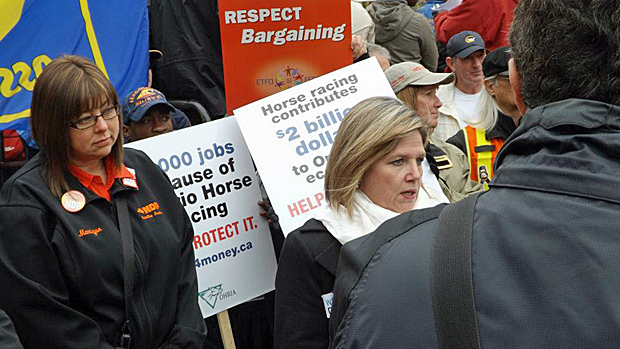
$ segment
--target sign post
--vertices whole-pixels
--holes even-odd
[[[228,311],[225,310],[217,314],[217,317],[221,335],[224,349],[234,349],[236,348]]]

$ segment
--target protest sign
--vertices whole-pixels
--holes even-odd
[[[210,316],[274,289],[276,262],[270,232],[266,220],[259,216],[260,209],[256,202],[261,199],[259,186],[248,150],[235,119],[230,117],[136,142],[130,143],[125,146],[145,151],[168,176],[193,225],[195,235],[192,243],[195,253],[195,266],[198,277],[199,303],[204,317]]]
[[[350,49],[351,33],[350,25],[351,14],[350,1],[311,0],[266,0],[258,2],[253,0],[219,0],[219,9],[222,49],[227,110],[229,114],[236,108],[348,65],[352,63],[352,53]]]
[[[279,217],[280,224],[285,234],[300,226],[315,214],[317,209],[325,203],[323,185],[324,173],[328,155],[340,124],[349,109],[362,100],[375,96],[387,96],[395,98],[393,91],[378,63],[374,57],[310,81],[303,84],[235,110],[235,115],[274,208]]]

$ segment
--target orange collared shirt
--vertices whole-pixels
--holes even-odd
[[[123,178],[135,178],[123,163],[120,171],[118,171],[114,165],[112,159],[109,157],[105,157],[105,165],[107,180],[104,184],[100,176],[89,174],[78,167],[70,163],[68,167],[70,173],[76,177],[82,185],[94,193],[104,198],[109,201],[111,199],[109,191],[113,184],[116,178],[122,179]]]

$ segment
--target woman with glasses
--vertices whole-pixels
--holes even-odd
[[[31,109],[32,134],[41,152],[4,184],[0,194],[0,306],[11,318],[25,348],[106,348],[123,347],[144,348],[202,348],[206,334],[197,299],[197,284],[192,245],[193,229],[166,177],[143,152],[122,148],[122,135],[119,131],[122,118],[115,89],[98,68],[87,59],[75,56],[63,56],[51,62],[38,78],[34,88]]]

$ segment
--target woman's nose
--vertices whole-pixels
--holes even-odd
[[[421,179],[422,175],[422,169],[421,165],[418,165],[415,161],[410,167],[410,168],[407,173],[406,177],[406,181],[417,181]]]
[[[108,125],[105,119],[101,116],[100,116],[96,118],[95,130],[100,132],[105,131],[108,129]]]

